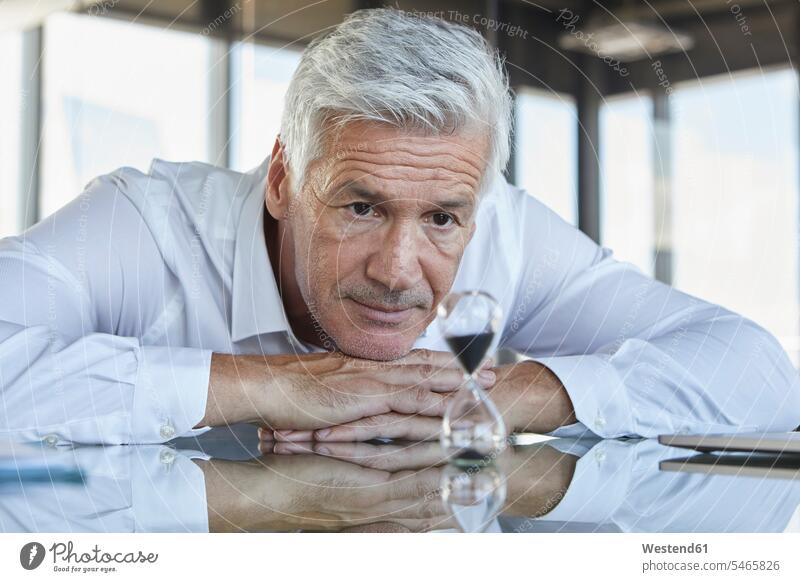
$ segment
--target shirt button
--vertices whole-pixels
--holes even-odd
[[[601,450],[596,450],[595,453],[596,462],[601,463],[605,460],[606,456],[606,455],[605,451]]]
[[[606,426],[606,421],[602,415],[598,414],[596,417],[594,425],[596,428],[601,429]]]
[[[45,444],[49,446],[54,447],[58,441],[58,439],[57,435],[53,434],[48,434],[43,440]]]
[[[165,439],[170,439],[174,437],[175,433],[175,428],[168,424],[164,424],[160,429],[160,436]]]
[[[159,456],[161,463],[169,465],[172,464],[175,458],[175,452],[169,448],[165,448],[161,451]]]

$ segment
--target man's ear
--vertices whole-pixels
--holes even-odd
[[[290,201],[290,183],[288,170],[284,154],[284,148],[280,140],[280,136],[277,136],[273,148],[268,168],[267,181],[265,196],[267,210],[274,219],[279,220],[283,220],[288,212]]]

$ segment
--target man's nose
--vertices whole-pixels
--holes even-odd
[[[417,240],[417,228],[412,222],[398,222],[390,226],[383,237],[376,242],[377,247],[368,260],[366,275],[393,291],[413,288],[422,279],[422,271],[419,258],[422,243]]]

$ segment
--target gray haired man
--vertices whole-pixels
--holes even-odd
[[[306,49],[287,93],[281,130],[268,161],[246,174],[197,163],[176,164],[155,160],[147,175],[126,167],[94,180],[76,200],[22,235],[0,241],[0,346],[1,432],[27,439],[101,443],[160,442],[222,424],[245,421],[262,424],[262,438],[284,440],[360,440],[381,436],[416,439],[435,438],[447,400],[462,377],[433,320],[436,306],[450,290],[481,289],[499,299],[505,317],[494,347],[508,347],[529,356],[522,364],[494,367],[490,361],[479,375],[512,429],[573,436],[588,431],[604,438],[680,431],[787,430],[800,425],[800,381],[777,341],[757,324],[655,281],[614,257],[500,175],[509,155],[511,100],[502,62],[476,31],[442,20],[385,9],[358,11]]]

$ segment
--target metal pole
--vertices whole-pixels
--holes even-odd
[[[25,103],[21,116],[20,195],[21,202],[17,218],[18,226],[23,230],[34,224],[41,218],[39,209],[41,164],[42,126],[42,82],[43,30],[41,26],[23,32],[22,45],[22,60],[23,92]]]
[[[673,221],[672,178],[673,170],[671,124],[668,96],[660,90],[653,93],[654,160],[654,224],[655,234],[654,261],[654,270],[655,278],[670,285],[673,280],[673,259],[672,226]]]
[[[600,170],[599,147],[600,139],[599,114],[602,97],[599,92],[595,81],[598,77],[596,58],[585,57],[583,70],[585,75],[580,78],[577,96],[578,133],[578,228],[600,245],[601,241],[600,202]]]

